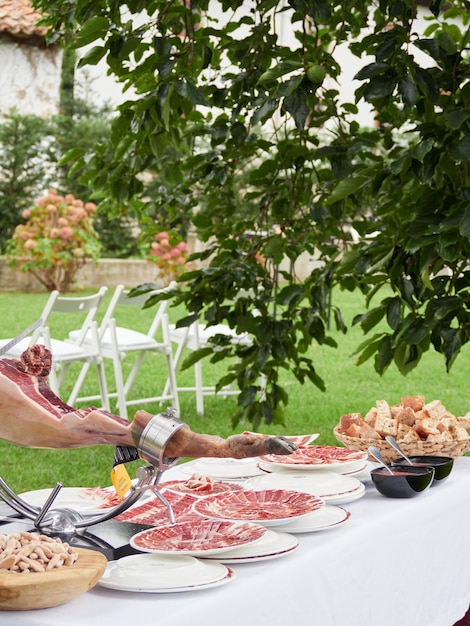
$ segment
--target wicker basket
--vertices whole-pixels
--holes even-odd
[[[455,458],[461,456],[470,450],[470,440],[460,441],[438,443],[434,442],[419,441],[407,443],[398,441],[401,448],[408,456],[421,455],[426,455],[445,456]],[[368,446],[376,446],[380,451],[384,459],[388,463],[400,456],[398,452],[391,447],[385,440],[364,439],[346,436],[338,431],[338,427],[335,427],[334,432],[335,438],[349,448],[356,450],[368,451]],[[374,460],[370,456],[369,460]]]

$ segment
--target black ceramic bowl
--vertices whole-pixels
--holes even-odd
[[[433,485],[442,483],[450,474],[452,470],[454,461],[453,458],[449,457],[424,455],[422,456],[409,456],[409,458],[415,466],[432,466],[435,470]],[[403,458],[392,460],[391,466],[405,465],[407,465]]]
[[[434,468],[427,466],[411,466],[409,464],[392,467],[393,475],[382,467],[376,468],[371,470],[371,478],[375,487],[382,495],[393,498],[410,498],[418,495],[431,486],[434,475]]]

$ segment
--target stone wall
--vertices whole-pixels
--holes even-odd
[[[147,282],[156,282],[157,276],[157,269],[155,265],[144,260],[105,259],[99,259],[98,264],[89,263],[82,268],[78,274],[76,284],[76,288],[105,286],[112,287],[122,283],[129,288]],[[5,258],[0,258],[0,291],[41,291],[45,288],[30,273],[24,273],[17,269],[10,268]]]
[[[79,271],[75,285],[77,289],[90,287],[97,288],[104,285],[111,288],[121,283],[130,288],[148,282],[158,282],[158,268],[152,263],[142,260],[104,258],[99,260],[97,264],[88,263]],[[5,258],[0,257],[0,291],[41,291],[45,289],[38,280],[28,273],[24,273],[17,269],[10,268]],[[296,262],[294,271],[299,280],[304,280],[310,273],[314,266],[318,266],[318,260],[305,252]],[[281,269],[285,271],[291,271],[290,263],[286,260],[281,265]]]

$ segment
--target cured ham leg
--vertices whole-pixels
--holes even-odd
[[[55,395],[48,385],[47,379],[52,361],[50,352],[43,345],[35,345],[24,352],[20,360],[0,358],[0,438],[21,446],[40,448],[69,448],[99,445],[135,446],[146,426],[154,416],[142,410],[137,412],[132,422],[104,410],[94,408],[76,409],[66,404]],[[234,435],[227,438],[195,433],[185,426],[174,433],[165,450],[168,456],[197,458],[202,456],[243,458],[269,454],[291,454],[296,448],[295,444],[283,437],[269,437],[253,434]]]

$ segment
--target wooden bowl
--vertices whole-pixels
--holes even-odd
[[[79,555],[75,563],[69,566],[65,566],[45,572],[24,573],[0,573],[0,610],[26,610],[48,608],[67,603],[92,588],[100,579],[107,565],[107,559],[101,552],[80,548],[75,548]]]

